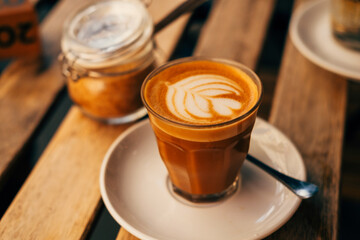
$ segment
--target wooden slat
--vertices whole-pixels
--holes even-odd
[[[45,114],[58,93],[63,87],[64,83],[59,70],[59,65],[56,59],[60,51],[61,28],[64,21],[68,14],[73,8],[73,6],[83,1],[80,0],[63,0],[49,16],[44,21],[41,25],[41,39],[43,47],[43,57],[23,59],[15,61],[3,71],[0,80],[0,180],[1,186],[4,174],[30,137]]]
[[[339,196],[342,147],[345,120],[347,85],[346,79],[326,71],[316,66],[303,57],[295,48],[289,38],[286,45],[272,109],[270,116],[270,122],[275,125],[281,130],[293,141],[300,151],[306,165],[308,180],[320,185],[320,191],[314,198],[303,201],[299,209],[288,223],[268,239],[337,239]],[[306,1],[297,1],[298,5]]]
[[[201,33],[200,39],[195,51],[195,55],[200,56],[207,56],[219,58],[225,58],[235,60],[244,64],[253,69],[255,68],[262,48],[270,18],[274,5],[274,0],[223,0],[216,0],[215,7]]]
[[[254,69],[259,57],[269,21],[274,5],[274,0],[217,0],[201,33],[194,55],[233,59],[243,63]],[[138,240],[122,228],[116,240]]]
[[[140,240],[140,239],[134,236],[128,232],[123,228],[121,228],[117,237],[116,240]]]
[[[101,204],[101,200],[99,188],[99,176],[100,166],[105,153],[110,145],[119,134],[130,125],[110,126],[98,123],[83,116],[75,106],[70,111],[27,180],[1,220],[0,225],[0,239],[83,239],[86,235],[91,224]],[[170,54],[189,17],[184,16],[163,31],[159,37],[159,44],[166,56]],[[153,0],[154,6],[150,9],[156,21],[182,1]],[[52,14],[56,15],[68,14],[78,3],[70,0],[60,4]],[[46,71],[48,75],[47,81],[53,81],[58,78],[58,73],[51,74]],[[54,34],[59,37],[60,25],[53,29]]]
[[[88,146],[94,144],[94,146],[110,145],[113,140],[126,126],[115,127],[98,124],[84,117],[77,108],[73,108],[56,134],[39,161],[0,223],[0,239],[24,239],[28,237],[32,239],[79,239],[83,237],[96,212],[100,205],[100,197],[97,177],[102,158],[106,150]],[[78,121],[71,127],[66,126],[71,123]]]

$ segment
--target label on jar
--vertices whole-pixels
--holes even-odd
[[[38,24],[37,17],[32,4],[24,0],[2,1],[0,4],[0,58],[8,58],[34,54],[38,54],[40,51],[40,40],[38,30]]]

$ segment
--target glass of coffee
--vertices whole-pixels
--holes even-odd
[[[220,59],[190,57],[170,62],[156,69],[150,73],[142,85],[141,96],[144,104],[148,111],[151,124],[157,139],[157,143],[161,157],[168,171],[173,191],[184,198],[192,202],[211,202],[219,200],[234,193],[237,188],[240,169],[248,152],[251,132],[254,124],[262,93],[262,85],[257,75],[248,68],[236,62]]]

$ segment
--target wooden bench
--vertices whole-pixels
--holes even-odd
[[[320,191],[314,198],[304,201],[293,217],[286,224],[267,239],[337,239],[340,178],[340,173],[346,109],[347,89],[346,79],[326,71],[316,66],[303,57],[295,48],[291,41],[287,38],[270,113],[269,122],[279,128],[292,140],[299,150],[306,165],[308,180],[320,185]],[[99,188],[99,176],[100,166],[105,153],[115,138],[132,124],[114,126],[102,124],[84,117],[77,107],[73,106],[69,111],[19,191],[7,209],[0,222],[0,239],[83,239],[87,237],[97,215],[103,205]],[[59,53],[62,24],[69,12],[84,1],[78,0],[60,0],[41,24],[44,57],[13,61],[3,72],[0,81],[0,187],[7,187],[10,176],[16,173],[23,161],[21,153],[31,141],[36,129],[44,123],[44,118],[60,92],[64,91],[64,84],[57,59]],[[210,13],[200,33],[194,54],[233,59],[243,63],[256,71],[276,2],[275,0],[214,0]],[[184,16],[159,34],[156,40],[168,59],[171,55],[190,16]],[[149,8],[156,22],[182,0],[153,0]],[[117,239],[137,239],[121,227]],[[295,8],[307,0],[298,0],[295,4]],[[265,98],[272,98],[272,93],[265,92]]]

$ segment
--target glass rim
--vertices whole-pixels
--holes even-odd
[[[190,128],[205,128],[220,127],[232,124],[246,118],[252,114],[253,112],[257,110],[259,106],[263,96],[263,87],[262,83],[260,79],[255,72],[245,65],[235,61],[226,59],[200,56],[192,56],[178,59],[170,61],[155,69],[146,77],[142,85],[141,90],[141,98],[143,103],[147,110],[151,112],[155,116],[160,119],[171,124],[185,127]],[[244,71],[254,82],[258,88],[259,96],[254,106],[245,113],[233,119],[219,123],[209,124],[198,124],[186,123],[170,119],[166,117],[161,115],[149,106],[145,99],[144,94],[145,86],[149,80],[164,70],[172,66],[187,62],[191,62],[193,61],[208,61],[225,64],[231,66],[235,67]]]

